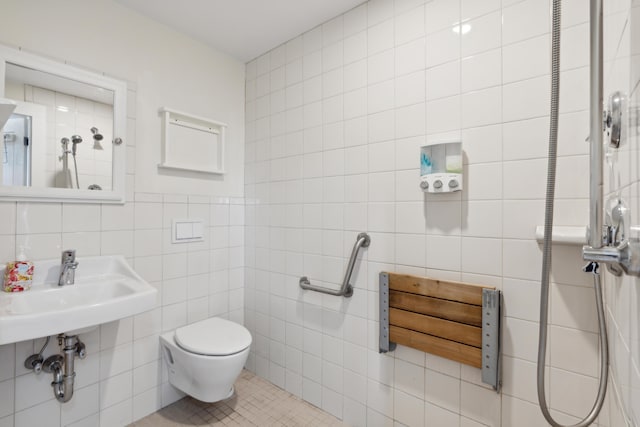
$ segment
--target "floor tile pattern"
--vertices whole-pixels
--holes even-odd
[[[341,421],[329,414],[247,371],[243,371],[235,385],[235,395],[231,398],[224,401],[212,403],[206,403],[187,397],[152,414],[134,423],[129,427],[207,426],[271,426],[275,427],[314,426],[344,426]]]

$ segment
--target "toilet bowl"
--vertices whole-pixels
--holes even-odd
[[[185,326],[164,334],[160,336],[163,356],[168,368],[169,382],[175,387],[187,394],[199,400],[206,402],[214,402],[231,397],[234,391],[233,386],[247,359],[252,338],[248,330],[242,325],[220,318],[214,317]]]

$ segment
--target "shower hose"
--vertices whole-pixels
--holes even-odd
[[[554,427],[566,427],[553,419],[548,406],[545,391],[545,374],[550,275],[552,256],[552,235],[557,151],[559,88],[561,0],[553,0],[552,37],[551,103],[549,137],[547,185],[546,189],[544,233],[540,309],[539,340],[537,362],[537,386],[539,403],[543,414],[548,423]],[[593,274],[599,330],[599,345],[601,353],[600,362],[600,378],[597,396],[592,408],[586,417],[570,427],[585,427],[591,425],[596,419],[603,405],[607,387],[608,375],[608,344],[598,263],[590,263],[584,270]],[[598,232],[597,229],[590,232]]]
[[[76,155],[74,152],[73,154],[74,167],[75,171],[76,185],[78,189],[80,188],[79,183],[78,175],[78,171],[76,159]]]

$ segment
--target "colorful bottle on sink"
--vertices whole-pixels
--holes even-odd
[[[30,289],[33,280],[34,268],[33,262],[27,261],[24,253],[21,249],[16,261],[10,262],[6,264],[3,287],[4,292],[21,292]]]

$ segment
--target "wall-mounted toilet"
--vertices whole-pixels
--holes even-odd
[[[242,325],[220,318],[214,317],[185,326],[164,334],[160,336],[163,356],[168,368],[169,382],[175,387],[187,394],[199,400],[206,402],[214,402],[231,397],[234,392],[233,386],[247,359],[252,338],[248,330]]]

